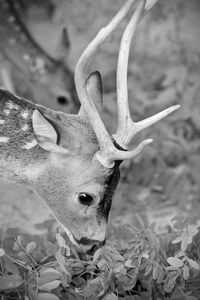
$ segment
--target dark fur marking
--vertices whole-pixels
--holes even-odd
[[[97,219],[100,224],[101,222],[102,217],[106,219],[107,220],[112,203],[112,199],[117,186],[120,178],[120,172],[119,167],[122,162],[121,160],[119,161],[115,161],[115,165],[113,169],[113,172],[109,177],[106,182],[107,187],[105,191],[104,192],[104,198],[101,200],[97,209]],[[115,139],[113,142],[116,148],[120,150],[126,151],[128,150],[124,149],[115,142]]]

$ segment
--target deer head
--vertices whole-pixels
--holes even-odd
[[[40,1],[35,2],[4,0],[0,0],[1,23],[0,34],[0,50],[1,54],[0,61],[0,82],[10,91],[15,93],[20,93],[24,96],[30,95],[34,99],[40,99],[40,104],[47,105],[51,108],[57,110],[61,109],[66,112],[78,112],[80,105],[76,94],[74,82],[74,75],[69,65],[70,41],[67,29],[52,21],[52,15],[55,7],[49,1],[44,3]],[[49,40],[44,39],[44,31]],[[23,82],[23,86],[18,83]]]
[[[0,93],[0,159],[0,173],[6,179],[29,184],[44,201],[54,216],[64,229],[73,243],[87,251],[104,243],[106,232],[106,225],[111,205],[113,195],[119,180],[119,166],[124,159],[131,159],[138,155],[144,147],[152,141],[151,139],[143,140],[134,150],[127,150],[128,144],[136,133],[158,121],[177,109],[178,105],[169,108],[149,118],[136,123],[131,120],[128,103],[127,82],[127,72],[130,43],[137,23],[147,8],[145,0],[138,1],[128,0],[108,25],[101,30],[83,53],[78,62],[75,72],[75,83],[78,96],[82,106],[78,115],[73,115],[57,112],[15,96],[2,89]],[[116,132],[111,138],[100,117],[99,112],[102,101],[102,84],[99,72],[94,72],[86,79],[86,69],[90,59],[95,55],[98,48],[101,44],[112,32],[128,13],[133,6],[134,12],[124,32],[120,46],[117,73],[117,87],[118,127]]]

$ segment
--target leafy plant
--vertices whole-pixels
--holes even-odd
[[[62,235],[59,230],[55,235],[55,240],[42,239],[41,237],[35,237],[16,235],[16,231],[9,230],[5,233],[0,250],[0,291],[1,299],[31,299],[36,300],[81,299],[102,299],[106,300],[127,299],[141,300],[146,299],[186,299],[193,300],[198,299],[200,278],[199,265],[200,254],[199,247],[199,226],[190,223],[189,219],[184,220],[179,217],[174,218],[174,224],[168,234],[157,236],[150,227],[145,226],[143,220],[136,213],[131,221],[117,229],[113,225],[113,237],[105,246],[97,250],[93,257],[78,252]],[[121,232],[120,238],[115,231]]]

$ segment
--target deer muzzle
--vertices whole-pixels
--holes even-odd
[[[106,239],[102,240],[104,241],[99,241],[86,238],[81,238],[80,240],[76,240],[76,241],[79,245],[82,250],[86,253],[91,255],[95,253],[95,251],[104,245],[105,245]]]

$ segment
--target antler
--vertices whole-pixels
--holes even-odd
[[[98,49],[99,47],[114,30],[128,13],[130,9],[136,2],[136,0],[128,0],[125,4],[106,27],[102,28],[85,50],[78,61],[75,72],[75,82],[77,93],[95,133],[100,147],[100,151],[96,153],[96,157],[102,165],[108,168],[112,168],[115,160],[121,160],[133,158],[140,153],[144,146],[152,142],[152,139],[143,140],[134,150],[126,152],[118,149],[114,146],[113,142],[108,133],[98,113],[94,104],[87,94],[86,87],[86,81],[84,77],[87,65]],[[135,31],[136,25],[145,10],[146,0],[141,0],[124,32],[120,48],[119,54],[117,74],[117,93],[118,115],[118,128],[116,134],[112,136],[120,147],[126,147],[128,143],[135,133],[147,127],[168,115],[180,106],[174,106],[152,117],[137,123],[135,123],[131,120],[128,103],[127,82],[127,74],[129,51],[132,37]]]
[[[123,19],[133,4],[137,0],[128,0],[126,3],[106,27],[102,28],[93,40],[87,47],[81,56],[78,62],[76,67],[74,76],[75,80],[76,90],[80,101],[83,106],[86,113],[96,135],[100,148],[100,153],[97,154],[99,160],[104,166],[108,167],[113,166],[113,160],[108,162],[108,158],[115,148],[111,139],[98,113],[94,104],[87,94],[86,90],[86,86],[85,73],[87,66],[99,47],[114,30]]]
[[[132,121],[130,114],[129,106],[128,101],[127,76],[128,64],[129,52],[132,39],[135,33],[137,23],[141,17],[144,11],[146,1],[142,0],[139,4],[136,10],[128,24],[123,34],[121,41],[118,59],[117,74],[117,95],[118,117],[118,126],[116,134],[112,135],[117,144],[126,149],[128,144],[135,134],[144,129],[159,121],[180,107],[180,105],[176,105],[169,108],[153,116],[141,121],[136,123]]]

